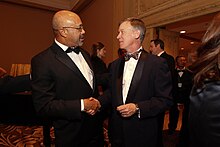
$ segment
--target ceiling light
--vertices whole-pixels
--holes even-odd
[[[183,46],[181,49],[182,50],[184,50]]]
[[[187,32],[185,30],[181,30],[180,33],[183,34]]]
[[[195,43],[192,41],[189,43],[192,45]]]

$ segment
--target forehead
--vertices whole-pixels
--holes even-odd
[[[185,60],[187,59],[185,57],[181,57],[177,59],[180,61]]]
[[[155,44],[152,40],[150,43],[151,46],[155,46]]]
[[[78,25],[82,24],[82,22],[79,16],[74,13],[65,13],[65,15],[63,15],[63,20],[67,20],[64,22],[67,24],[74,24]]]
[[[119,30],[123,30],[128,29],[133,27],[131,25],[130,22],[126,21],[122,23],[121,23],[119,27]]]

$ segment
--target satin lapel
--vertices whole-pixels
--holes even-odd
[[[132,78],[131,84],[129,89],[126,101],[126,103],[128,103],[132,102],[133,98],[135,97],[135,93],[141,79],[143,72],[145,61],[147,57],[147,55],[146,51],[142,51],[142,53],[141,54],[135,70],[134,74]]]
[[[116,87],[117,85],[116,91],[117,89],[117,97],[118,95],[117,99],[117,103],[118,105],[122,105],[123,103],[122,88],[123,73],[124,69],[125,60],[123,59],[121,59],[119,65],[118,70],[117,83]]]
[[[93,67],[91,62],[90,57],[89,55],[85,53],[83,49],[81,49],[81,52],[88,65],[91,70],[93,77],[94,78],[95,78],[93,70]],[[93,80],[93,87],[95,87],[95,82],[94,81],[96,80]],[[93,89],[94,91],[94,88]]]
[[[55,44],[56,45],[53,45],[51,49],[53,50],[57,59],[69,68],[83,81],[88,84],[87,80],[85,79],[83,75],[80,71],[76,65],[71,59],[59,46]]]

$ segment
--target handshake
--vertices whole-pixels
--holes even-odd
[[[101,107],[100,103],[97,99],[90,97],[92,98],[83,99],[84,105],[84,111],[89,114],[92,115],[94,115],[98,110],[99,112],[99,110]]]

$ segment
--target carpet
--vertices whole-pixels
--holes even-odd
[[[43,130],[42,126],[26,126],[12,125],[0,124],[0,147],[44,147],[43,142]],[[163,137],[164,147],[175,147],[178,140],[179,128],[180,130],[181,122],[181,116],[179,119],[178,125],[177,129],[175,133],[171,135],[169,135],[167,129],[168,129],[167,124],[168,126],[168,117],[169,119],[168,113],[166,113],[164,121],[164,126]],[[106,129],[104,129],[105,139],[105,143],[106,141],[105,147],[110,147],[108,138],[107,133],[108,135],[108,130]],[[52,127],[50,131],[51,140],[52,144],[51,147],[54,147],[54,141],[55,137],[54,136],[54,131]]]
[[[43,130],[41,126],[24,126],[8,125],[0,124],[0,147],[43,147]],[[53,134],[53,129],[51,129],[51,133],[52,143],[54,139]]]

